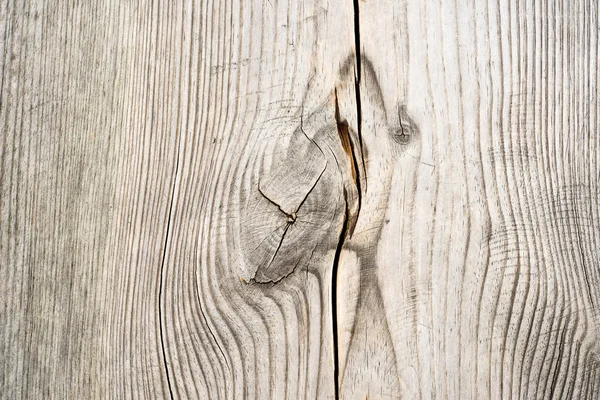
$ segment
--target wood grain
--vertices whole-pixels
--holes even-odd
[[[347,307],[341,332],[349,343],[341,378],[342,398],[596,398],[598,394],[598,222],[598,7],[594,1],[507,1],[359,2],[361,52],[374,71],[364,75],[360,86],[363,112],[362,133],[366,151],[368,188],[354,234],[372,242],[370,260],[365,250],[348,248],[348,263],[354,265],[343,281],[349,280],[347,299],[357,298],[355,307]],[[405,118],[398,112],[403,106],[420,130],[409,150],[395,154],[384,134],[393,134]],[[367,208],[376,210],[378,229],[370,230]]]
[[[0,392],[3,398],[62,398],[167,397],[168,391],[160,338],[159,297],[160,275],[176,161],[179,130],[176,115],[181,111],[179,88],[181,29],[182,9],[148,4],[139,4],[7,1],[1,5],[2,59],[0,158],[0,296],[1,300]]]
[[[0,398],[403,399],[600,398],[600,223],[599,60],[600,8],[595,0],[294,1],[79,2],[6,0],[0,10]]]

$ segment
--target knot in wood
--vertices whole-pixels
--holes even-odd
[[[317,247],[336,239],[336,230],[333,224],[337,216],[343,215],[339,194],[343,191],[338,170],[332,155],[326,155],[316,142],[297,129],[284,150],[276,150],[266,156],[272,156],[267,169],[259,169],[249,187],[248,197],[243,207],[244,212],[240,227],[241,249],[245,260],[242,279],[247,282],[256,283],[276,283],[289,276],[296,270],[308,268],[311,258],[315,255]],[[328,157],[333,159],[328,163]]]
[[[296,220],[297,219],[297,215],[296,212],[292,212],[291,214],[287,214],[287,221],[289,224],[293,224]]]
[[[399,106],[398,110],[399,126],[397,129],[391,129],[391,135],[396,142],[402,145],[406,145],[410,143],[416,136],[418,132],[418,128],[416,124],[412,118],[408,115],[407,108],[405,104]]]
[[[401,127],[394,132],[393,137],[394,139],[397,143],[402,144],[408,144],[410,141],[412,136],[410,132],[410,130],[407,126],[406,129],[401,123]]]

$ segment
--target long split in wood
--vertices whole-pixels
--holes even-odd
[[[333,262],[331,287],[332,311],[332,327],[334,362],[334,390],[335,398],[339,400],[340,384],[339,346],[337,306],[337,277],[341,252],[346,238],[352,235],[360,212],[362,199],[361,176],[357,157],[361,158],[362,172],[366,170],[363,148],[362,133],[362,117],[360,87],[361,69],[359,10],[358,0],[353,0],[354,12],[354,22],[356,65],[354,82],[356,105],[358,152],[357,156],[350,133],[347,121],[341,119],[336,88],[334,92],[335,98],[335,119],[342,147],[350,159],[352,177],[357,190],[357,210],[355,215],[351,215],[346,189],[344,189],[345,206],[343,224]]]
[[[175,192],[177,179],[177,175],[179,171],[179,152],[177,153],[176,162],[175,173],[174,175],[168,214],[163,253],[161,263],[159,281],[159,291],[158,298],[159,302],[158,309],[160,340],[162,355],[165,368],[165,376],[169,392],[170,398],[172,400],[174,399],[170,377],[165,347],[165,342],[163,328],[164,321],[161,303],[163,291],[163,283],[164,279],[163,275],[167,256],[167,249],[169,238],[174,200],[175,200]]]

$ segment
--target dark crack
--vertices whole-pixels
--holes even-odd
[[[352,168],[355,171],[353,176],[357,191],[357,211],[355,216],[350,216],[350,206],[347,193],[344,187],[344,196],[345,206],[343,223],[334,258],[332,270],[332,326],[334,365],[334,385],[335,399],[339,399],[340,395],[340,387],[339,344],[337,310],[337,279],[340,257],[343,246],[348,236],[352,235],[361,208],[362,194],[360,172],[354,147],[348,131],[343,132],[345,127],[347,130],[347,121],[341,121],[339,113],[339,108],[337,94],[335,90],[335,116],[339,134],[342,141],[342,146],[344,146],[344,140],[347,138],[350,149],[350,153]],[[366,173],[362,134],[362,117],[360,87],[361,73],[360,23],[359,10],[359,0],[353,0],[354,12],[354,25],[356,64],[355,82],[355,86],[357,121],[357,131],[359,154],[362,166],[362,171]],[[367,186],[366,175],[365,177],[365,191]]]
[[[351,136],[349,130],[348,122],[340,117],[339,107],[337,94],[337,90],[335,90],[335,118],[342,147],[350,159],[352,179],[357,191],[357,210],[355,215],[350,214],[350,202],[346,201],[347,214],[349,219],[349,226],[347,232],[348,237],[351,237],[354,231],[358,214],[360,213],[362,198],[361,178],[357,152]],[[344,194],[347,200],[347,193]]]
[[[295,221],[297,217],[297,211],[290,213],[287,212],[281,208],[281,206],[271,199],[264,193],[260,187],[260,183],[258,186],[258,190],[261,195],[272,204],[278,208],[287,218],[288,222],[292,221],[291,222],[291,223],[295,222]]]
[[[334,372],[335,399],[339,399],[339,377],[340,373],[339,368],[339,347],[337,309],[337,277],[340,257],[343,245],[347,234],[349,217],[349,211],[348,206],[346,203],[343,222],[334,257],[332,272],[332,330],[333,338]],[[344,189],[344,199],[347,204],[346,192]]]
[[[161,303],[163,288],[163,277],[166,259],[167,249],[170,232],[173,206],[175,195],[176,183],[178,174],[179,160],[179,151],[178,149],[176,160],[176,165],[171,194],[168,217],[162,258],[160,269],[159,294],[158,293],[159,303],[158,311],[159,321],[159,328],[161,347],[163,360],[165,367],[165,373],[171,400],[174,399],[167,360],[165,347],[165,343],[163,329],[163,319]]]

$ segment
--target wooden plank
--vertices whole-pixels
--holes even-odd
[[[341,151],[335,123],[334,94],[340,68],[348,62],[353,63],[353,7],[348,2],[206,2],[194,10],[192,31],[202,39],[190,51],[193,57],[190,86],[192,91],[183,121],[180,156],[163,279],[163,299],[165,352],[174,398],[334,398],[334,382],[331,298],[331,271],[341,228],[343,208],[340,178],[333,156]]]
[[[325,123],[330,129],[320,137],[335,133],[334,92],[341,68],[353,58],[352,5],[340,2],[190,2],[134,4],[111,2],[87,4],[6,1],[1,5],[2,61],[0,192],[1,343],[0,393],[7,398],[124,398],[195,397],[199,398],[334,397],[331,303],[331,269],[341,225],[335,196],[328,207],[307,214],[303,209],[321,207],[312,196],[296,212],[295,227],[288,230],[293,244],[305,239],[314,220],[325,215],[332,226],[310,240],[321,247],[305,256],[283,242],[280,254],[302,255],[297,271],[275,260],[256,276],[254,255],[244,264],[253,237],[266,231],[281,214],[259,195],[255,172],[273,170],[264,192],[273,198],[289,176],[277,177],[287,146],[298,144],[305,153],[293,153],[299,167],[302,156],[315,157],[313,138]],[[329,166],[315,192],[331,190],[325,183],[341,184],[337,172]],[[300,190],[288,199],[293,206],[311,181],[296,172]],[[296,271],[281,284],[268,283]]]
[[[179,113],[182,95],[178,92],[181,78],[182,7],[110,2],[30,2],[4,1],[0,7],[1,52],[0,145],[0,398],[161,398],[169,397],[160,337],[159,300],[160,273],[176,164]]]
[[[0,351],[0,398],[17,398],[595,398],[599,392],[599,208],[598,6],[594,0],[525,0],[339,1],[195,1],[163,3],[7,1],[0,5]]]
[[[598,183],[598,3],[587,1],[421,1],[358,2],[360,19],[362,127],[367,181],[354,236],[345,244],[340,266],[340,321],[341,382],[342,398],[595,398],[598,394],[598,283],[599,188]],[[404,145],[393,141],[405,122],[417,128]]]

